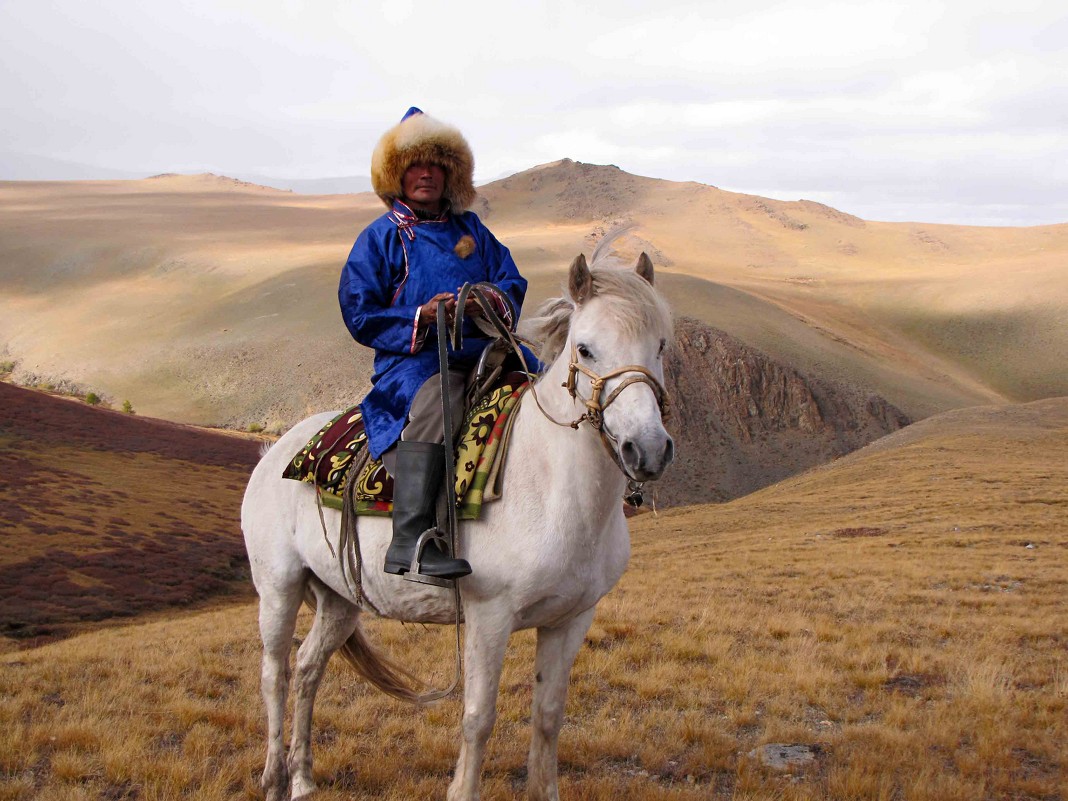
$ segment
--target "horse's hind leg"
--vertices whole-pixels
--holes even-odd
[[[297,615],[303,598],[303,578],[282,589],[273,588],[267,589],[257,588],[260,593],[259,622],[263,648],[261,676],[261,690],[268,716],[268,745],[266,762],[260,785],[268,801],[284,801],[288,796],[289,783],[285,757],[283,733],[286,700],[290,676],[289,657],[292,647]]]
[[[327,664],[332,654],[340,648],[355,630],[359,611],[357,607],[312,576],[307,583],[315,599],[315,617],[310,632],[297,652],[294,692],[293,728],[289,762],[293,798],[298,799],[315,791],[312,773],[311,729],[315,697]]]
[[[532,711],[532,736],[528,762],[528,797],[536,801],[558,801],[557,774],[557,749],[559,732],[562,725],[571,668],[594,616],[595,609],[591,608],[559,626],[539,628],[537,635],[535,684]]]

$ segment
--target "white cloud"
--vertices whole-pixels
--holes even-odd
[[[709,74],[766,74],[827,69],[839,70],[878,59],[902,60],[925,49],[923,33],[939,14],[937,4],[924,3],[848,2],[807,3],[803,4],[769,4],[739,13],[723,13],[721,3],[702,3],[674,9],[670,14],[657,7],[645,18],[595,37],[590,48],[591,55],[613,60],[623,54],[643,67],[660,71],[679,70]]]
[[[976,219],[1066,220],[1068,101],[1068,16],[1057,3],[1024,1],[1001,7],[961,0],[917,2],[665,2],[652,6],[639,0],[446,4],[224,0],[155,3],[10,0],[0,6],[0,94],[5,100],[5,148],[91,164],[157,172],[191,167],[303,177],[364,173],[377,135],[413,104],[460,126],[475,149],[480,178],[568,156],[676,180],[698,180],[743,191],[825,198],[847,211],[920,208],[958,215],[974,207]]]

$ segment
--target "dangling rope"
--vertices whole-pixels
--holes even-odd
[[[456,510],[457,502],[455,491],[455,464],[453,446],[452,412],[449,394],[449,381],[447,348],[446,301],[439,301],[437,309],[437,337],[441,394],[445,471],[446,538],[449,556],[455,557],[458,523]],[[429,703],[448,696],[458,685],[463,672],[462,641],[460,631],[462,605],[458,580],[452,579],[452,586],[454,599],[455,665],[453,680],[446,689],[432,691],[419,696],[419,703]],[[461,305],[456,312],[457,320],[462,320],[463,310]]]

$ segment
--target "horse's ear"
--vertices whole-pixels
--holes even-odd
[[[577,304],[583,303],[593,295],[593,289],[592,276],[587,266],[584,254],[580,253],[571,264],[569,274],[569,292],[573,301]]]
[[[654,283],[654,267],[648,255],[643,250],[638,259],[635,268],[636,272],[652,286]]]

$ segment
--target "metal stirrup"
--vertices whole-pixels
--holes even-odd
[[[448,541],[438,528],[429,528],[421,534],[417,540],[408,572],[403,575],[406,580],[431,585],[449,588],[455,586],[455,580],[427,575],[420,572],[422,555],[426,546],[432,543],[442,546],[442,550],[448,547]]]

